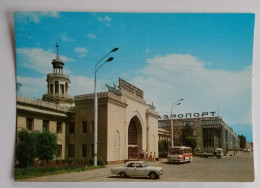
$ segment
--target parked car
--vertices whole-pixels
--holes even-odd
[[[159,178],[159,176],[163,174],[163,168],[159,167],[157,167],[149,166],[146,162],[142,161],[129,161],[131,162],[127,162],[122,166],[115,167],[111,168],[111,173],[118,175],[122,178],[124,178],[128,176],[131,177],[150,177],[151,179],[155,179]]]

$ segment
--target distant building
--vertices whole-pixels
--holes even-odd
[[[59,57],[57,44],[57,57],[52,62],[53,68],[53,72],[47,75],[47,93],[43,95],[42,100],[37,100],[25,97],[17,96],[17,130],[24,129],[31,131],[42,131],[46,129],[58,135],[59,152],[56,157],[61,159],[68,158],[89,159],[93,157],[94,149],[94,94],[89,94],[74,96],[69,96],[70,77],[62,72],[64,64]],[[108,87],[109,91],[98,93],[98,158],[102,158],[109,164],[123,162],[128,159],[133,159],[138,158],[139,151],[142,150],[158,154],[158,115],[153,105],[148,105],[143,98],[143,91],[135,86],[120,78],[118,88]]]
[[[188,118],[176,119],[172,119],[173,127],[174,141],[174,145],[182,145],[182,132],[185,126],[188,125],[193,129],[193,135],[196,136],[197,144],[196,148],[204,148],[208,147],[215,148],[219,147],[225,150],[239,149],[239,138],[231,128],[219,117],[201,117],[199,118]],[[170,127],[170,119],[159,119],[159,128],[162,128],[170,132],[171,128]]]

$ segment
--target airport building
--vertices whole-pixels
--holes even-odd
[[[63,73],[64,64],[59,57],[57,47],[57,57],[52,62],[53,72],[47,75],[47,93],[42,95],[42,99],[35,99],[19,96],[17,96],[17,130],[26,129],[30,131],[42,131],[46,129],[58,135],[58,139],[59,151],[56,157],[62,159],[68,158],[87,159],[93,158],[94,148],[94,94],[86,94],[75,96],[69,95],[70,81],[70,77]],[[144,94],[142,90],[124,80],[119,77],[119,86],[115,87],[107,86],[109,91],[98,93],[98,157],[105,160],[107,164],[119,163],[131,159],[138,158],[139,151],[144,151],[158,154],[158,120],[159,116],[153,105],[148,105],[144,99]]]
[[[240,145],[239,139],[235,132],[225,123],[221,117],[213,116],[215,117],[208,117],[203,116],[205,117],[183,118],[161,119],[159,121],[159,128],[164,129],[168,131],[167,135],[171,133],[171,122],[172,120],[173,129],[174,145],[182,145],[182,137],[185,126],[189,126],[193,129],[193,134],[196,138],[197,144],[196,148],[223,148],[224,151],[239,149]],[[195,114],[198,116],[198,113]]]

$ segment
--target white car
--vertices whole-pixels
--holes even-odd
[[[122,166],[115,167],[111,168],[111,173],[118,175],[122,178],[124,178],[128,176],[133,177],[150,177],[151,179],[155,179],[159,178],[159,176],[163,174],[163,168],[159,167],[157,167],[149,166],[146,162],[142,161],[131,161],[126,163]]]

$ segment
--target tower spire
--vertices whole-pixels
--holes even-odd
[[[58,61],[59,55],[58,51],[59,52],[58,50],[59,46],[57,42],[56,44],[57,52],[57,57],[56,58]]]

